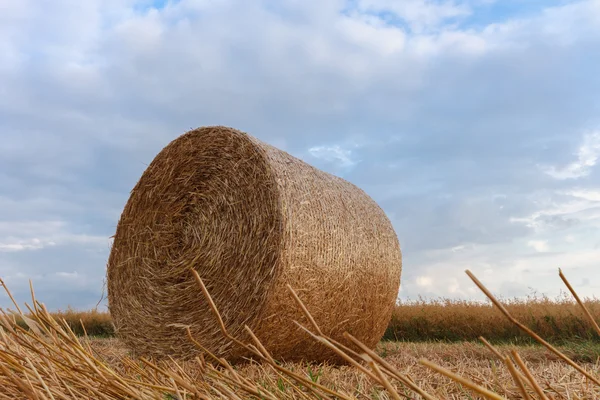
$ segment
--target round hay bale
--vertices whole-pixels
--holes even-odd
[[[175,139],[156,156],[132,191],[119,222],[108,262],[107,281],[109,308],[118,334],[137,355],[188,358],[198,355],[199,350],[187,337],[182,325],[189,326],[194,337],[212,352],[233,362],[250,355],[222,335],[216,319],[189,268],[194,268],[204,281],[230,333],[244,341],[249,340],[243,326],[247,324],[276,359],[340,362],[337,356],[298,328],[293,321],[310,326],[285,285],[290,284],[296,291],[324,333],[343,343],[347,343],[341,334],[348,331],[372,349],[381,338],[389,322],[400,284],[401,254],[398,239],[389,220],[379,206],[362,190],[342,179],[321,171],[286,153],[233,128],[217,126],[192,130]]]

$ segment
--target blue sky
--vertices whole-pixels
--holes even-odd
[[[400,297],[482,298],[463,272],[469,268],[498,294],[506,297],[542,293],[555,297],[562,288],[557,273],[560,266],[583,296],[593,296],[600,287],[600,96],[600,1],[452,1],[332,0],[230,1],[181,0],[176,2],[95,0],[77,3],[61,0],[48,4],[31,0],[3,2],[0,21],[0,274],[21,302],[27,299],[30,278],[39,298],[51,308],[93,308],[101,297],[110,240],[130,191],[152,158],[171,140],[193,127],[220,124],[242,129],[322,169],[338,175],[364,188],[385,210],[396,228],[405,257]],[[0,306],[8,306],[8,297],[0,293]]]

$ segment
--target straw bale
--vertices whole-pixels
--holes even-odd
[[[363,191],[347,181],[319,170],[298,159],[243,132],[222,125],[191,130],[171,142],[156,156],[132,191],[118,224],[108,263],[107,278],[109,307],[118,334],[137,355],[189,358],[198,354],[198,349],[188,340],[181,326],[189,326],[195,338],[216,354],[233,362],[248,355],[224,337],[215,318],[189,270],[192,266],[203,279],[230,333],[246,341],[244,325],[248,325],[274,357],[281,360],[340,361],[337,356],[296,327],[294,320],[309,326],[286,287],[288,283],[295,289],[325,334],[346,344],[341,334],[347,330],[368,346],[374,347],[381,338],[390,319],[400,284],[401,264],[400,244],[390,222],[380,207]]]

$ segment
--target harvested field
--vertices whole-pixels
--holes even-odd
[[[387,342],[379,343],[374,352],[351,335],[344,335],[353,345],[348,349],[322,333],[301,301],[296,297],[297,304],[311,323],[302,327],[307,337],[331,349],[347,360],[350,365],[336,367],[326,363],[283,363],[273,359],[258,340],[246,343],[238,341],[222,326],[222,333],[255,355],[253,361],[233,366],[223,359],[218,359],[201,345],[202,338],[192,336],[190,330],[180,338],[194,343],[202,352],[200,356],[192,360],[138,358],[116,338],[102,339],[76,336],[67,323],[59,324],[35,298],[28,317],[20,309],[18,315],[31,329],[23,329],[11,313],[0,309],[0,398],[13,399],[79,398],[130,399],[311,399],[335,398],[348,399],[399,399],[403,398],[448,399],[476,398],[505,399],[591,399],[600,397],[598,342],[578,341],[576,346],[557,348],[544,341],[515,319],[474,276],[470,275],[503,314],[544,346],[493,346],[483,340],[484,345],[472,343],[409,343]],[[215,318],[221,322],[219,311],[213,308]],[[590,315],[588,321],[600,331]],[[211,302],[210,295],[205,292],[207,301]],[[200,278],[198,284],[205,288]]]
[[[475,343],[406,343],[382,342],[377,347],[377,353],[401,372],[412,377],[425,390],[440,399],[462,399],[469,398],[470,392],[450,379],[434,372],[419,364],[419,360],[424,358],[468,378],[484,387],[508,398],[517,399],[521,397],[508,370],[484,345]],[[548,391],[548,395],[558,399],[593,398],[600,395],[600,390],[585,382],[584,378],[554,355],[538,345],[527,346],[501,345],[497,349],[504,354],[509,354],[511,350],[516,350],[526,362],[528,367],[544,388]],[[337,391],[342,391],[363,399],[390,399],[389,395],[383,392],[382,387],[369,379],[355,368],[346,366],[342,367],[315,365],[303,363],[285,363],[284,367],[303,375]],[[240,374],[264,385],[266,389],[279,395],[283,398],[302,398],[288,390],[281,391],[279,378],[272,370],[253,364],[235,368]],[[92,347],[111,364],[120,369],[119,359],[128,354],[126,347],[116,338],[91,340]],[[589,361],[600,347],[589,342],[590,346],[577,349],[561,348],[573,358],[589,360],[577,362],[588,369],[598,371],[599,367],[597,363]],[[189,375],[193,376],[199,373],[194,363],[187,363],[185,368]],[[399,392],[412,398],[410,392],[396,385]]]

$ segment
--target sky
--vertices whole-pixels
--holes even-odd
[[[565,289],[557,274],[560,267],[582,297],[594,296],[600,287],[600,49],[600,1],[390,0],[209,0],[99,0],[73,1],[0,0],[0,275],[19,302],[28,300],[31,280],[37,297],[51,309],[93,309],[102,298],[110,241],[129,193],[155,155],[169,142],[193,127],[222,124],[245,131],[315,166],[358,185],[382,206],[395,227],[404,254],[400,299],[432,298],[483,299],[464,271],[468,268],[499,297],[557,296]],[[8,295],[0,293],[0,307],[10,306]]]

